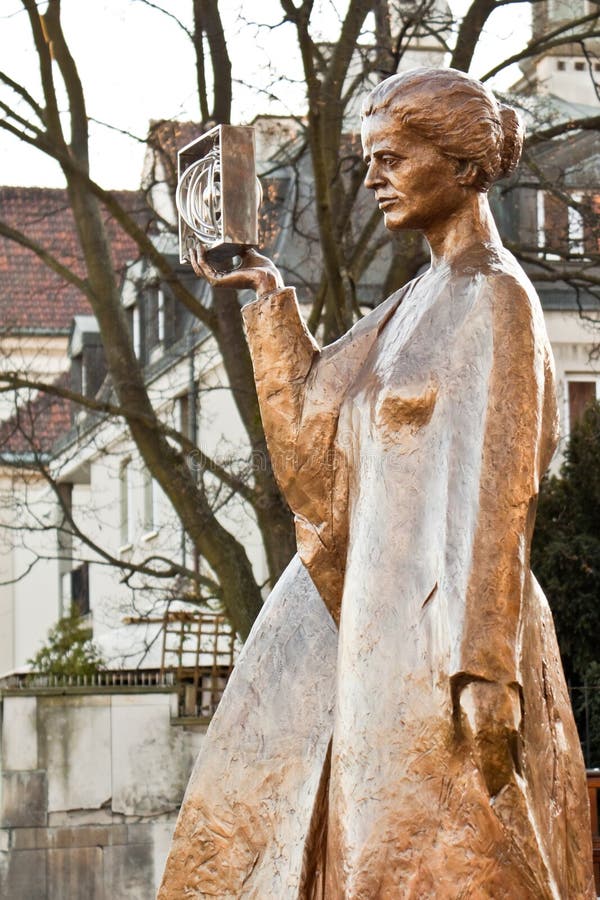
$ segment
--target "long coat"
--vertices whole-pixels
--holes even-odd
[[[539,481],[555,449],[557,421],[552,362],[539,301],[521,269],[508,253],[483,250],[465,254],[457,263],[433,268],[384,302],[340,340],[321,352],[301,321],[293,290],[285,288],[245,307],[244,316],[264,425],[275,474],[295,516],[300,564],[294,562],[262,612],[208,735],[185,798],[159,897],[348,898],[588,898],[593,896],[590,836],[584,770],[547,603],[530,570],[529,553]],[[461,693],[472,682],[517,692],[522,713],[513,777],[491,796],[462,723]]]

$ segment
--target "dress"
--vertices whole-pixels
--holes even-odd
[[[291,897],[363,900],[374,898],[588,898],[593,896],[590,831],[583,765],[547,603],[528,566],[538,484],[555,448],[557,421],[552,362],[539,301],[520,267],[507,252],[480,248],[429,271],[384,302],[336,343],[320,351],[302,324],[292,289],[283,289],[245,307],[244,314],[265,430],[276,476],[295,515],[299,556],[339,628],[338,640],[324,612],[314,612],[324,637],[322,657],[310,626],[288,657],[304,671],[295,677],[295,690],[310,682],[314,702],[304,705],[286,735],[302,752],[278,748],[274,735],[259,743],[257,756],[280,760],[276,787],[265,778],[246,792],[249,808],[230,813],[226,845],[210,857],[214,892],[194,861],[194,844],[217,830],[219,800],[207,801],[202,756],[187,795],[160,896]],[[459,697],[470,682],[506,685],[520,693],[522,712],[520,757],[511,781],[491,798],[461,727]],[[220,758],[230,804],[252,765],[249,756],[238,772],[224,761],[234,750],[235,695],[230,687],[228,725],[217,722],[207,737],[206,758]],[[231,822],[246,821],[246,865],[236,853]],[[189,874],[178,884],[190,893],[169,893],[169,873],[186,858]],[[285,802],[294,825],[294,854],[286,845]],[[224,887],[234,856],[245,873]],[[269,719],[269,702],[256,701],[258,719]],[[269,609],[265,610],[256,634],[268,632]],[[280,647],[279,624],[273,625],[271,648]],[[302,785],[291,786],[291,772],[301,773]],[[251,637],[244,652],[260,656]],[[193,801],[205,792],[201,815]],[[276,860],[288,853],[290,870]],[[222,736],[218,755],[209,746]]]

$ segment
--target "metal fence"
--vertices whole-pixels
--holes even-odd
[[[78,675],[64,676],[21,673],[13,674],[2,678],[0,682],[0,689],[5,690],[87,688],[97,688],[101,689],[112,688],[168,688],[176,685],[176,677],[174,672],[155,670],[107,670],[88,675]]]

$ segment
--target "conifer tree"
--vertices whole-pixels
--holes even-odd
[[[83,676],[88,678],[94,675],[105,665],[96,646],[92,640],[92,629],[85,626],[76,608],[74,606],[68,615],[62,618],[49,632],[47,642],[29,662],[35,675],[44,675],[62,678]]]

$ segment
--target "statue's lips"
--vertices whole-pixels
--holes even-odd
[[[396,203],[398,198],[378,198],[377,202],[380,209],[384,209]]]

